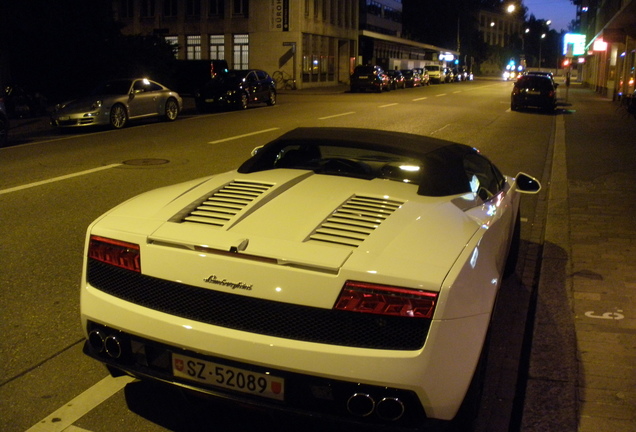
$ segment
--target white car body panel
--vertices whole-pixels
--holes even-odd
[[[479,361],[501,279],[520,199],[514,179],[510,178],[500,193],[484,202],[473,193],[436,197],[419,195],[417,186],[377,178],[372,180],[319,174],[299,169],[275,169],[244,174],[234,171],[153,191],[123,203],[91,224],[88,230],[81,294],[82,322],[85,330],[89,322],[105,325],[126,333],[209,357],[322,378],[414,391],[428,417],[448,420],[455,416]],[[330,310],[334,308],[346,280],[361,281],[439,293],[424,346],[410,350],[365,348],[290,339],[217,326],[165,313],[109,295],[88,284],[87,271],[90,234],[139,245],[142,275],[193,287],[257,299]],[[312,240],[312,235],[332,214],[354,196],[398,202],[393,212],[355,247]],[[235,181],[268,185],[265,191],[218,226],[183,220],[205,198]]]

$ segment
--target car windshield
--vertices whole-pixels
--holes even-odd
[[[422,173],[421,162],[416,159],[373,149],[352,147],[323,146],[314,144],[300,144],[283,147],[275,157],[274,168],[286,168],[311,170],[318,174],[338,175],[371,179],[378,178],[410,183],[419,184]]]
[[[372,74],[376,71],[375,70],[373,66],[359,66],[355,68],[355,73],[362,74]]]
[[[440,67],[438,66],[427,66],[427,69],[430,71],[439,71],[440,69]]]
[[[233,70],[217,74],[212,80],[212,82],[222,84],[233,84],[242,82],[246,77],[250,71],[246,71],[238,70],[236,71]]]
[[[118,80],[114,81],[109,81],[104,83],[93,90],[92,95],[127,95],[130,91],[130,89],[132,82],[131,80]]]
[[[522,88],[533,88],[547,90],[551,90],[553,87],[551,80],[547,77],[537,76],[526,76],[522,77],[517,81],[516,86]]]

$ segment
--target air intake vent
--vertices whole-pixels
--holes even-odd
[[[344,245],[353,247],[357,247],[383,222],[404,203],[397,201],[370,197],[354,196],[333,212],[331,216],[310,236],[310,240]]]
[[[260,196],[271,188],[274,184],[242,181],[235,181],[228,184],[207,198],[184,218],[182,222],[191,222],[202,223],[222,227],[226,224],[246,207]]]

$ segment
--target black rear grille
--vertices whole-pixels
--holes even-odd
[[[111,295],[138,305],[173,315],[218,326],[254,333],[296,340],[354,347],[395,350],[413,350],[422,348],[430,326],[430,320],[399,317],[387,317],[370,314],[331,310],[258,299],[191,286],[151,277],[115,267],[89,259],[87,275],[88,281],[92,286]]]

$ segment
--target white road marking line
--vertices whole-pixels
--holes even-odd
[[[392,104],[387,104],[379,106],[379,108],[391,107],[392,106],[398,105],[398,103],[390,103]]]
[[[92,432],[90,431],[85,429],[72,425],[68,427],[62,432]]]
[[[93,173],[123,165],[118,163],[101,167],[70,174],[57,177],[46,180],[41,181],[27,184],[11,188],[0,190],[0,195],[22,190],[51,183],[75,177]]]
[[[222,139],[209,142],[207,143],[210,144],[215,144],[234,140],[265,133],[281,129],[277,127],[273,128],[265,129],[263,130],[254,132],[235,136]]]
[[[436,97],[446,96],[448,94],[445,93],[440,94],[436,95]]]
[[[347,112],[339,114],[323,117],[318,118],[318,120],[325,120],[338,117],[354,114],[356,113],[354,112]]]
[[[427,99],[429,97],[422,97],[418,98],[412,99],[412,101],[419,101]]]
[[[118,378],[114,378],[108,376],[103,379],[79,395],[26,431],[27,432],[62,432],[83,416],[125,387],[125,385],[133,381],[135,379],[126,375]]]

